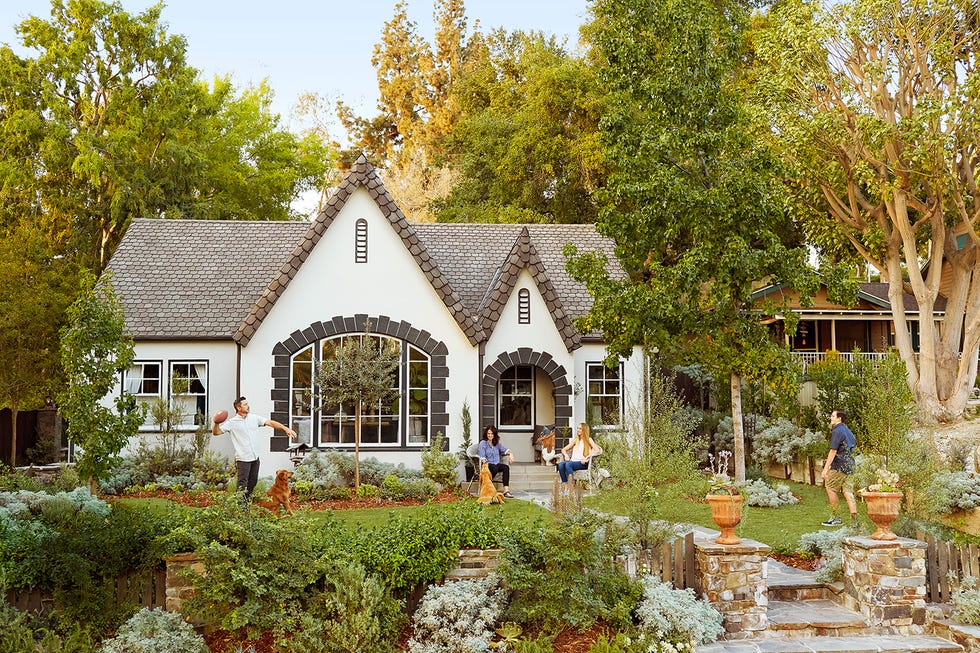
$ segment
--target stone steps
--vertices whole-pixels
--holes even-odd
[[[740,640],[722,641],[696,647],[695,653],[961,653],[964,649],[960,645],[939,637],[927,635],[866,635],[857,637],[819,636],[811,637],[778,639],[768,638],[759,638]]]
[[[516,463],[510,467],[510,490],[515,491],[540,492],[552,490],[555,481],[558,476],[554,465],[545,466],[531,463]],[[478,489],[478,482],[473,483],[471,493],[475,493]],[[464,481],[462,485],[464,489],[470,489],[469,482]],[[501,484],[497,481],[495,484],[500,490]]]
[[[833,600],[820,598],[816,599],[793,601],[769,600],[767,612],[768,622],[767,637],[778,638],[847,637],[869,635],[875,633],[863,616],[856,612],[840,605]]]

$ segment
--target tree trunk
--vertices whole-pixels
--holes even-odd
[[[733,476],[736,482],[745,482],[745,454],[744,431],[741,398],[741,380],[739,375],[733,372],[730,379],[731,389],[734,444],[733,446],[734,468]]]
[[[355,416],[355,444],[354,467],[354,493],[355,499],[358,495],[359,483],[359,449],[361,425],[361,402],[357,401]]]
[[[17,403],[14,403],[10,406],[11,410],[11,467],[16,469],[17,461],[17,422],[19,407]]]

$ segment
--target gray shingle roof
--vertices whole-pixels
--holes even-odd
[[[558,329],[570,350],[579,344],[571,320],[587,313],[593,302],[584,286],[569,277],[561,250],[567,242],[575,243],[581,251],[598,249],[606,252],[615,276],[623,274],[613,254],[613,242],[599,235],[591,225],[435,224],[407,223],[373,169],[362,156],[315,222],[264,222],[134,219],[107,268],[114,276],[114,286],[121,298],[127,326],[135,339],[233,339],[245,345],[358,184],[368,189],[468,338],[475,344],[491,331],[521,269],[528,267],[552,312]]]
[[[298,222],[271,222],[134,219],[107,267],[113,274],[113,286],[120,296],[127,326],[135,339],[229,339],[260,296],[288,253],[303,239],[310,223]]]

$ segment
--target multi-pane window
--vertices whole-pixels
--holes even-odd
[[[189,428],[208,422],[207,387],[208,379],[206,362],[198,361],[191,362],[170,362],[170,395],[171,407],[178,416],[178,427]]]
[[[588,421],[595,426],[612,426],[619,425],[622,420],[622,371],[621,364],[609,369],[604,363],[586,363],[586,379],[587,391],[586,404]]]
[[[518,365],[505,370],[500,379],[498,387],[499,425],[503,427],[528,427],[533,425],[534,387],[534,366]]]
[[[291,390],[292,396],[290,420],[300,439],[316,446],[350,446],[355,442],[356,405],[352,402],[344,404],[324,402],[321,407],[314,377],[314,361],[335,360],[345,347],[354,342],[361,342],[367,346],[390,349],[398,353],[401,362],[391,382],[398,395],[390,400],[362,406],[360,444],[366,446],[388,447],[429,444],[430,435],[430,359],[423,351],[405,342],[386,336],[351,334],[324,339],[298,352],[292,359]]]
[[[123,376],[123,388],[135,396],[138,402],[146,406],[148,414],[143,428],[158,428],[166,421],[166,426],[183,430],[192,429],[202,423],[208,423],[208,365],[206,361],[172,361],[166,366],[161,361],[135,361]],[[161,375],[164,369],[169,373],[166,378]],[[170,415],[159,411],[160,407]]]
[[[139,361],[133,363],[125,375],[124,386],[126,391],[139,398],[159,397],[161,388],[161,362],[147,362]]]
[[[295,354],[292,360],[291,389],[291,427],[297,433],[298,441],[305,444],[312,444],[312,394],[313,360],[314,346],[311,345]]]
[[[520,289],[518,295],[518,320],[519,324],[531,324],[530,293],[528,289]]]

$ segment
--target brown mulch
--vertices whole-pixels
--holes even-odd
[[[259,639],[249,639],[246,630],[231,632],[224,630],[216,630],[212,632],[205,633],[204,637],[210,653],[235,653],[240,650],[247,651],[254,649],[255,653],[275,653],[274,640],[271,632],[264,632]]]
[[[771,553],[767,556],[788,566],[809,571],[816,571],[820,562],[820,558],[811,556],[789,555]]]

